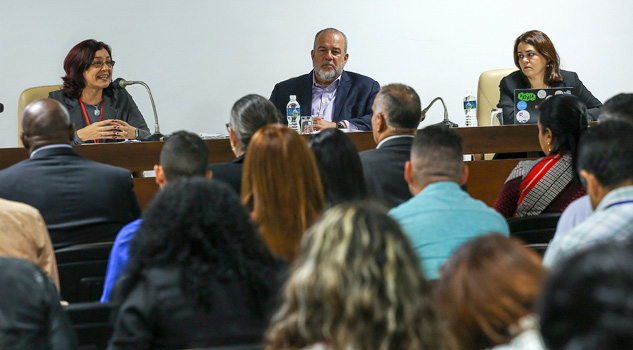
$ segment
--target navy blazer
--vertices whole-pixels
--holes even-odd
[[[0,171],[0,198],[26,203],[39,210],[48,229],[55,248],[74,244],[113,241],[121,227],[140,217],[140,209],[134,192],[131,174],[128,170],[96,162],[83,158],[70,148],[62,147],[39,150],[33,157]]]
[[[334,102],[333,122],[337,122],[345,120],[353,124],[360,130],[368,131],[372,130],[371,122],[373,101],[381,86],[374,80],[366,76],[351,72],[343,71]],[[301,115],[310,115],[312,108],[312,94],[313,70],[309,73],[276,84],[271,94],[270,101],[274,104],[284,117],[281,122],[287,125],[286,112],[286,107],[289,101],[290,95],[296,95],[302,111]]]
[[[367,150],[359,153],[367,186],[368,192],[375,197],[382,200],[390,209],[408,200],[412,197],[407,183],[404,177],[404,170],[405,164],[410,158],[411,147],[414,139],[412,136],[403,136],[386,141],[378,148],[371,150]]]
[[[502,79],[499,86],[500,90],[500,100],[497,107],[503,109],[503,113],[504,125],[510,125],[514,124],[514,89],[527,89],[532,88],[527,78],[520,70],[510,74]],[[551,88],[564,87],[574,87],[571,91],[573,95],[579,98],[579,100],[585,104],[592,119],[596,120],[599,113],[599,108],[603,105],[583,84],[575,72],[561,70],[561,75],[563,81],[551,83]]]

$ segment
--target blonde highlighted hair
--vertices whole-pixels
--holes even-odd
[[[440,326],[432,298],[430,284],[424,277],[416,253],[396,222],[388,216],[385,209],[376,205],[361,205],[343,204],[331,208],[319,222],[306,232],[301,245],[301,252],[293,266],[292,273],[285,288],[283,304],[273,319],[266,339],[267,349],[295,349],[322,342],[335,349],[446,349],[443,345],[447,338]]]

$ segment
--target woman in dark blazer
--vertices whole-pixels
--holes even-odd
[[[593,120],[597,119],[598,111],[602,104],[583,84],[575,72],[560,70],[560,59],[552,42],[546,34],[537,30],[531,30],[519,36],[515,41],[513,54],[516,67],[520,69],[503,78],[500,84],[500,100],[497,107],[503,109],[504,124],[513,124],[514,106],[514,89],[572,87],[572,94],[585,104]]]
[[[76,130],[74,140],[74,144],[108,142],[127,139],[142,139],[151,135],[142,115],[129,93],[123,89],[116,89],[111,86],[112,74],[115,63],[111,56],[111,49],[107,44],[91,39],[79,43],[72,48],[64,60],[64,68],[66,75],[62,78],[64,82],[62,90],[51,92],[48,97],[57,100],[67,108]]]

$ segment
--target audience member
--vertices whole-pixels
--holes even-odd
[[[281,114],[286,115],[286,108],[290,95],[295,95],[303,111],[303,115],[315,115],[314,126],[317,131],[326,128],[344,128],[364,130],[371,130],[371,107],[374,99],[380,88],[379,83],[370,78],[356,73],[343,71],[349,56],[347,36],[338,30],[331,27],[318,32],[315,37],[311,56],[314,69],[310,73],[286,80],[275,85],[270,98]],[[283,116],[282,123],[287,124],[287,119]]]
[[[245,155],[250,141],[254,133],[259,129],[265,125],[279,122],[281,115],[274,105],[263,97],[255,94],[251,94],[243,97],[234,104],[231,111],[230,120],[227,126],[231,148],[236,157],[233,161],[226,163],[213,164],[209,166],[209,170],[213,171],[214,179],[224,182],[234,189],[239,196],[241,192],[242,168]]]
[[[73,350],[78,348],[75,334],[71,324],[61,306],[56,287],[41,270],[30,262],[22,259],[5,257],[0,257],[0,349],[23,350],[43,349],[58,350]]]
[[[334,129],[328,129],[312,136],[308,143],[315,157],[322,183],[326,202],[330,207],[345,201],[360,200],[367,198],[367,190],[363,174],[362,166],[358,152],[354,144],[348,136],[340,130]]]
[[[450,349],[453,340],[442,326],[431,293],[431,285],[423,276],[417,257],[408,240],[399,227],[386,213],[384,208],[373,205],[349,205],[343,204],[330,209],[321,220],[307,231],[302,241],[300,254],[293,265],[292,273],[285,287],[283,304],[273,318],[266,339],[266,349],[441,349]]]
[[[168,183],[181,178],[197,176],[211,178],[211,172],[206,170],[208,159],[208,150],[203,140],[196,134],[184,131],[179,131],[171,134],[161,150],[160,165],[155,165],[156,182],[161,190]],[[109,259],[101,302],[108,302],[111,291],[115,283],[121,276],[125,270],[129,257],[129,243],[141,225],[142,219],[137,219],[121,229],[114,242]]]
[[[162,190],[146,212],[140,229],[132,240],[130,264],[127,276],[122,280],[121,299],[114,295],[113,299],[122,301],[116,316],[113,335],[108,349],[179,349],[202,348],[239,343],[256,343],[261,341],[271,301],[277,293],[280,286],[280,274],[285,269],[283,263],[274,258],[250,221],[249,215],[231,189],[222,183],[197,177],[177,180]]]
[[[633,349],[633,264],[633,253],[630,244],[623,245],[606,242],[591,247],[566,259],[553,269],[552,274],[546,283],[540,308],[540,321],[544,342],[550,350],[626,350]]]
[[[442,269],[440,279],[435,290],[440,307],[446,316],[462,350],[481,350],[492,348],[496,350],[527,349],[535,350],[544,349],[538,329],[538,320],[534,313],[535,303],[538,297],[545,274],[545,270],[537,253],[523,246],[522,242],[497,234],[491,234],[478,237],[464,244],[459,248]]]
[[[372,120],[373,138],[377,145],[376,149],[361,152],[360,156],[367,185],[370,194],[381,200],[390,208],[394,207],[410,199],[411,195],[404,177],[404,163],[409,160],[411,145],[421,119],[421,108],[419,95],[410,87],[402,84],[392,84],[384,87],[378,94],[372,106],[373,114]]]
[[[414,197],[390,211],[389,214],[400,224],[411,240],[414,248],[418,253],[427,276],[432,279],[437,278],[440,267],[462,243],[476,236],[491,232],[510,233],[505,219],[498,213],[480,201],[474,199],[459,187],[468,180],[468,168],[463,161],[462,139],[457,132],[442,125],[433,125],[420,130],[415,137],[411,150],[411,160],[405,163],[404,176]]]
[[[556,230],[555,237],[561,236],[582,222],[593,213],[590,200],[588,195],[584,195],[570,204],[563,212],[558,222]],[[618,120],[633,123],[633,93],[621,93],[606,101],[604,105],[600,110],[599,122],[603,122],[609,120]]]
[[[565,234],[553,239],[544,256],[545,266],[552,267],[562,258],[570,255],[577,250],[601,241],[612,239],[620,240],[629,238],[633,232],[633,137],[633,124],[617,120],[603,122],[590,129],[581,141],[580,145],[577,169],[586,184],[587,192],[590,198],[594,213],[583,222]]]
[[[56,261],[51,240],[42,217],[36,209],[26,204],[0,199],[0,256],[9,256],[28,260],[37,265],[45,272],[59,289],[59,280]]]
[[[116,234],[123,226],[139,217],[140,210],[133,188],[131,173],[124,169],[84,159],[75,152],[70,145],[74,136],[74,130],[67,111],[59,102],[51,99],[35,100],[25,108],[22,122],[23,130],[21,137],[24,146],[30,154],[30,158],[0,171],[0,198],[26,203],[38,209],[43,217],[55,248],[75,244],[114,240]]]
[[[317,218],[324,208],[324,197],[317,166],[313,155],[303,138],[293,130],[279,124],[265,125],[255,134],[250,142],[249,151],[245,156],[242,184],[242,202],[252,211],[251,215],[259,227],[262,235],[273,254],[291,262],[297,253],[302,234]]]
[[[494,208],[507,218],[513,217],[534,216],[545,213],[552,213],[561,212],[574,200],[585,194],[584,190],[575,171],[575,165],[578,141],[581,135],[587,127],[587,107],[573,95],[556,95],[541,104],[538,125],[539,131],[538,135],[540,146],[546,157],[533,161],[520,161],[508,177],[494,204]]]

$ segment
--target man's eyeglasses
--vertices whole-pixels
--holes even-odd
[[[91,64],[92,67],[97,68],[101,68],[104,64],[111,68],[114,67],[115,63],[115,61],[111,60],[109,61],[104,61],[106,62],[100,61],[96,61],[92,63]]]

